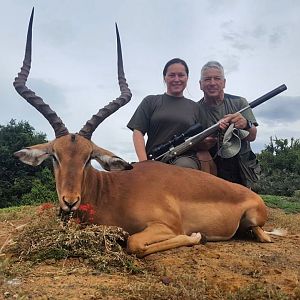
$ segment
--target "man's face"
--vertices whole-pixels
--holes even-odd
[[[202,77],[200,81],[200,88],[204,93],[205,97],[209,98],[213,98],[219,100],[223,100],[224,94],[225,83],[226,81],[223,76],[221,71],[215,68],[211,68],[207,69],[203,72]]]

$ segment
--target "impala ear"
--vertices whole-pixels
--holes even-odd
[[[94,146],[94,150],[92,156],[102,167],[104,169],[108,171],[112,171],[129,170],[133,168],[132,165],[127,162],[121,158],[106,150],[96,146]]]
[[[106,171],[114,171],[129,170],[133,168],[131,164],[130,164],[124,160],[116,156],[112,156],[112,157],[105,155],[99,155],[101,156],[96,156],[95,158]]]
[[[43,161],[49,157],[50,155],[48,151],[48,143],[44,143],[46,144],[41,144],[30,147],[27,147],[21,150],[14,153],[15,156],[24,163],[27,164],[34,166],[40,165]]]

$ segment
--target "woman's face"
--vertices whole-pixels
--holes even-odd
[[[179,97],[183,96],[183,92],[186,87],[188,78],[184,65],[183,65],[179,63],[174,63],[168,67],[166,75],[164,78],[165,82],[167,86],[167,94],[173,96]]]

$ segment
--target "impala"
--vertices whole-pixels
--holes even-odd
[[[52,141],[22,149],[14,154],[23,162],[32,165],[38,165],[48,158],[52,158],[58,196],[61,209],[66,212],[72,212],[77,210],[82,203],[90,203],[95,209],[94,223],[121,227],[130,234],[127,244],[128,252],[133,253],[141,257],[156,252],[183,246],[195,245],[206,240],[211,241],[227,240],[233,237],[237,230],[251,230],[260,242],[271,242],[270,237],[262,228],[267,218],[266,206],[259,196],[245,187],[222,180],[210,174],[195,170],[178,167],[154,161],[148,161],[137,163],[132,165],[110,152],[94,144],[91,140],[92,133],[102,121],[131,99],[131,93],[125,80],[119,34],[117,29],[118,80],[121,92],[121,96],[103,108],[86,123],[77,134],[69,133],[65,125],[53,110],[38,96],[26,86],[31,64],[31,50],[33,11],[32,12],[28,29],[25,56],[21,70],[13,83],[18,93],[47,119],[54,130],[56,138]],[[91,159],[97,160],[106,171],[99,171],[92,167]]]

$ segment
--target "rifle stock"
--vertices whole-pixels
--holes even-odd
[[[175,157],[180,155],[190,149],[197,144],[202,141],[207,137],[211,135],[216,132],[219,128],[219,121],[217,123],[197,134],[191,137],[187,138],[184,142],[177,146],[170,148],[169,150],[153,159],[163,162],[167,162],[171,159]],[[237,112],[241,113],[250,108],[254,108],[259,105],[263,103],[273,97],[286,90],[288,87],[284,84],[280,86],[260,97],[253,101],[247,106],[239,111]]]

